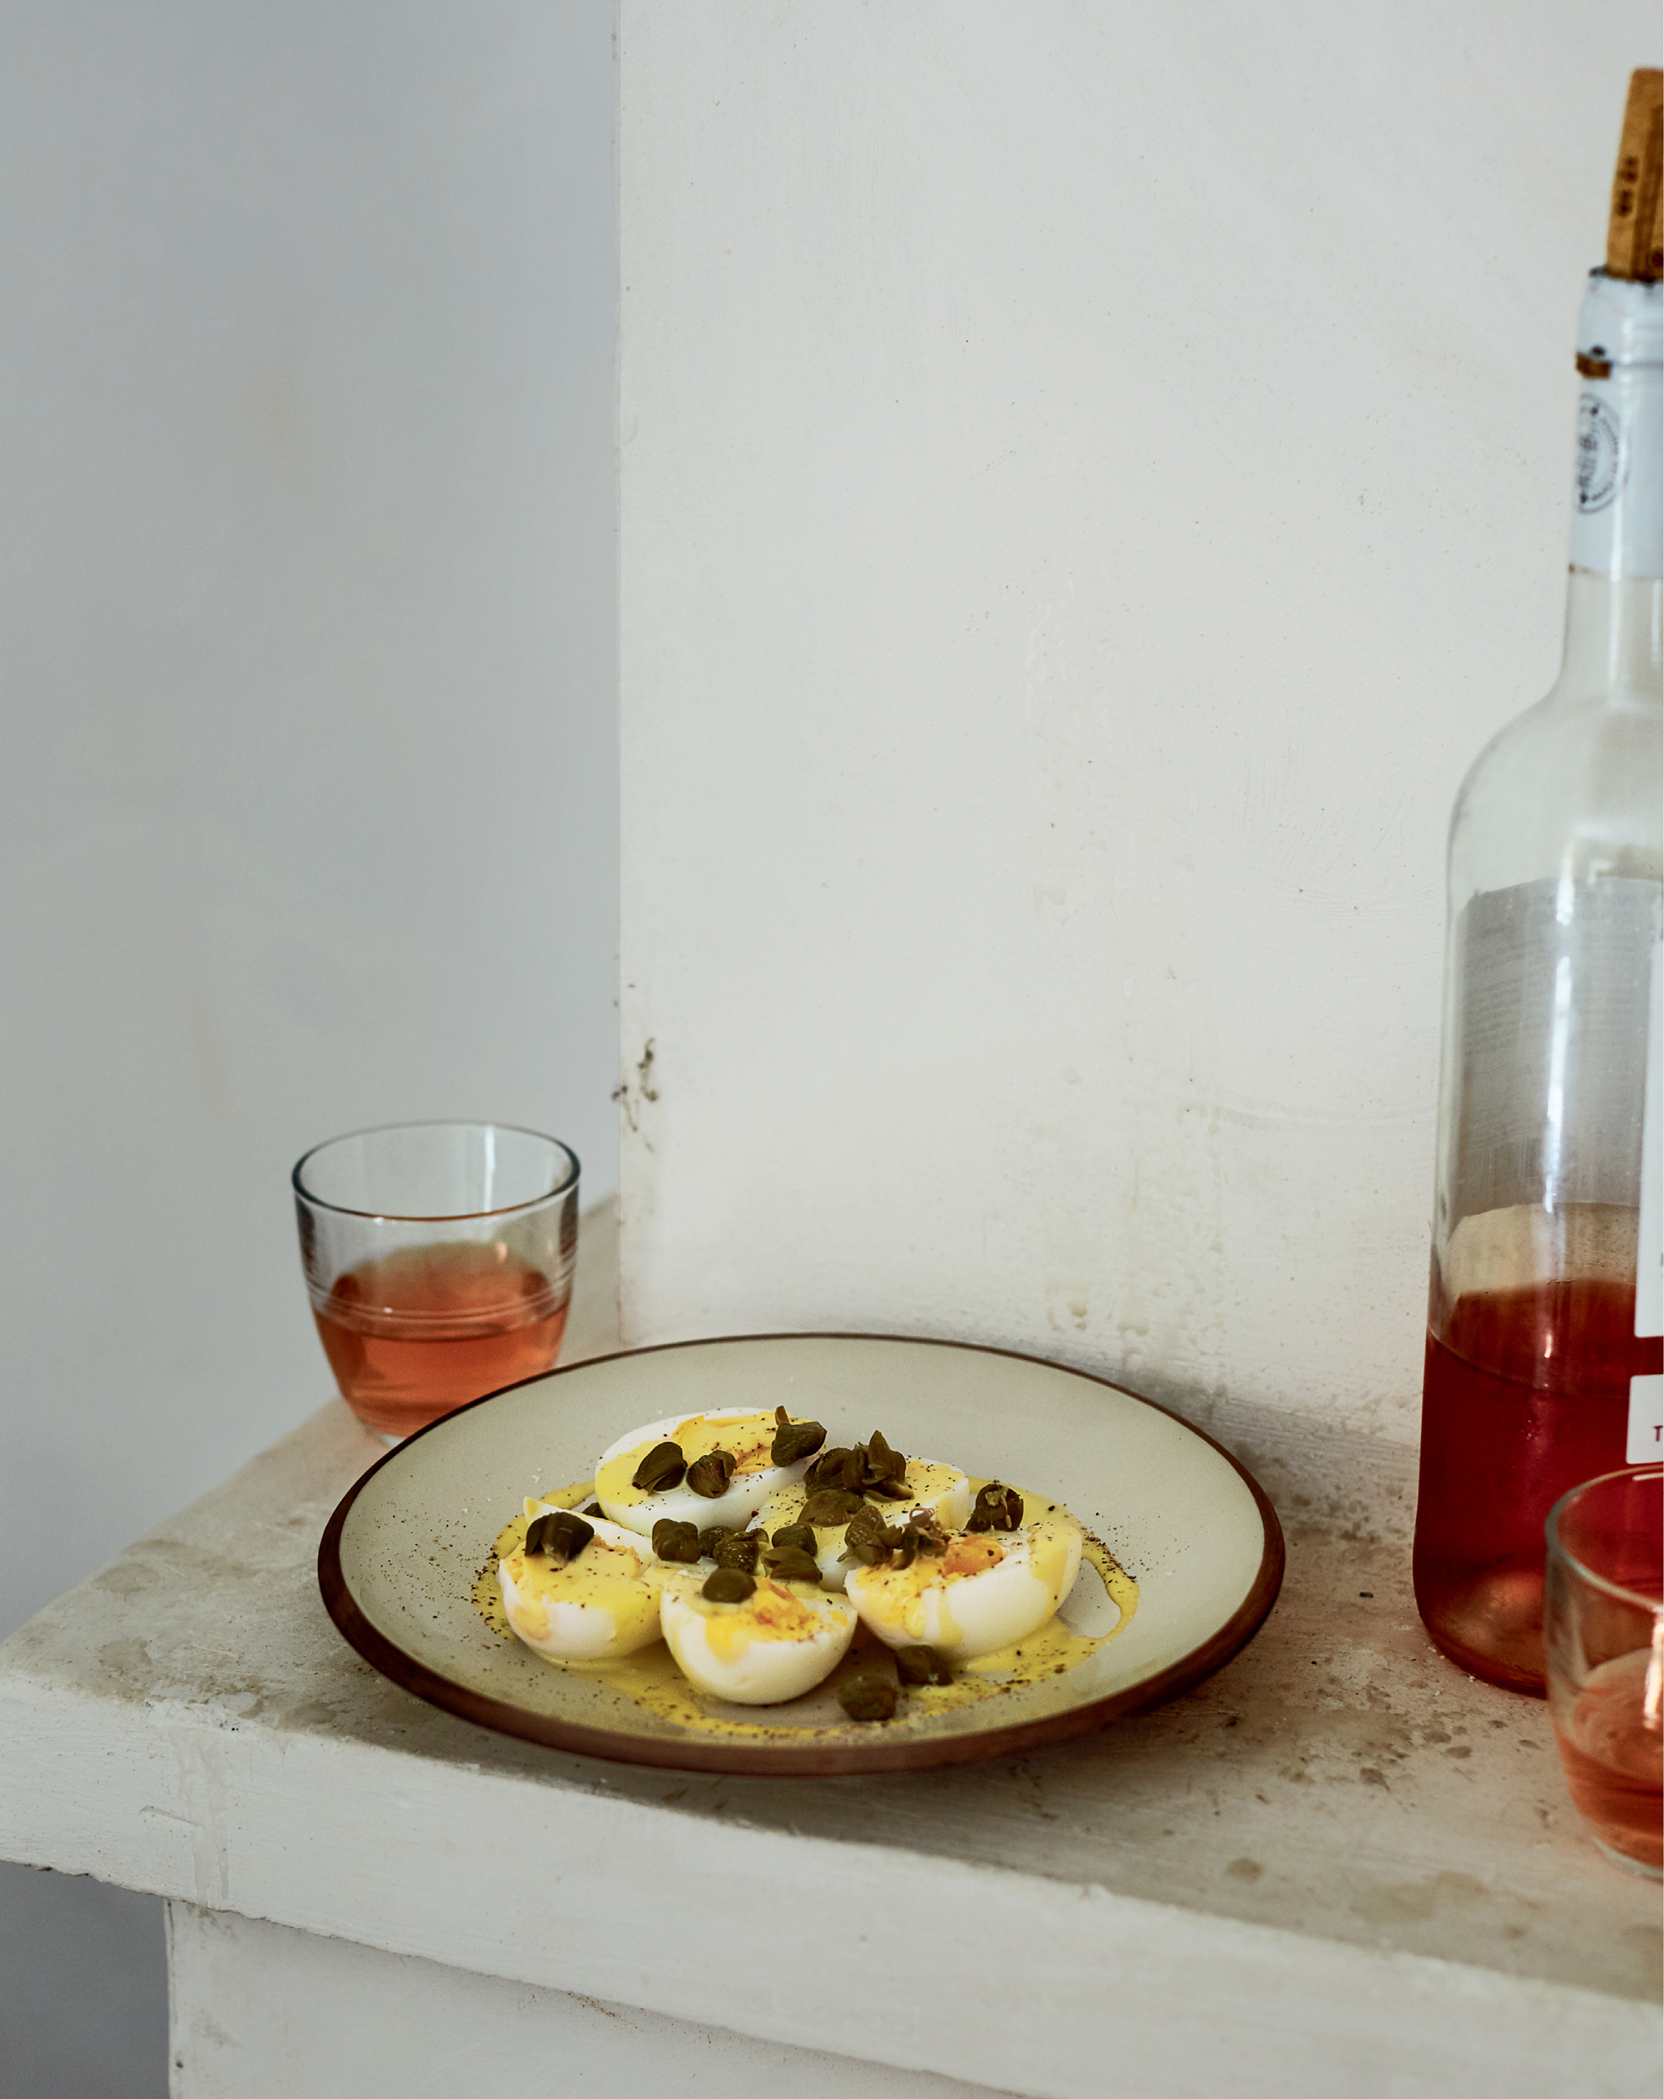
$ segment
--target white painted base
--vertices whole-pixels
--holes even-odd
[[[985,2099],[990,2088],[768,2041],[589,1997],[514,1983],[174,1900],[168,1904],[171,2007],[171,2099],[450,2099],[451,2094],[538,2091],[597,2095],[659,2091],[746,2099],[835,2092],[843,2099]],[[763,1961],[775,1956],[739,1931],[736,1958]],[[813,1948],[804,1946],[803,1974],[812,1988]]]

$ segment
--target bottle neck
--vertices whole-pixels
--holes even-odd
[[[1664,572],[1664,288],[1657,283],[1618,279],[1601,270],[1591,272],[1578,318],[1576,363],[1580,376],[1570,546],[1572,578],[1566,671],[1587,666],[1597,690],[1622,682],[1649,684],[1657,669],[1656,581]],[[1643,585],[1638,602],[1627,592],[1605,593],[1605,579]],[[1648,648],[1630,674],[1619,669]],[[1583,572],[1590,588],[1578,587]]]
[[[1664,583],[1657,577],[1607,574],[1573,566],[1569,572],[1564,652],[1556,690],[1569,697],[1623,692],[1656,699],[1664,676]]]

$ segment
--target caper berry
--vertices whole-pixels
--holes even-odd
[[[945,1660],[928,1646],[916,1645],[894,1650],[893,1658],[901,1681],[906,1685],[946,1684],[952,1681],[951,1672]]]
[[[861,1489],[862,1463],[858,1453],[842,1446],[822,1451],[811,1463],[805,1475],[805,1485],[812,1493],[821,1489],[834,1489],[859,1495]]]
[[[716,1544],[713,1556],[720,1567],[736,1567],[748,1573],[754,1573],[764,1535],[759,1531],[736,1532],[732,1530]]]
[[[827,1432],[822,1424],[812,1421],[791,1421],[784,1406],[775,1409],[777,1428],[771,1447],[771,1462],[777,1466],[790,1466],[812,1456],[825,1442]]]
[[[837,1691],[839,1704],[851,1719],[863,1722],[880,1722],[889,1720],[895,1713],[899,1697],[897,1685],[886,1676],[863,1674],[849,1676]]]
[[[771,1549],[765,1556],[768,1572],[777,1580],[819,1582],[819,1567],[813,1554],[793,1547]]]
[[[920,1550],[930,1555],[938,1556],[946,1552],[948,1541],[947,1535],[933,1513],[927,1510],[918,1510],[909,1518],[908,1527],[917,1533],[920,1543]]]
[[[868,1544],[883,1545],[889,1531],[882,1513],[869,1504],[861,1503],[850,1517],[846,1529],[846,1545]]]
[[[859,1495],[839,1489],[823,1488],[810,1494],[798,1519],[800,1523],[811,1527],[835,1528],[847,1523],[864,1505]]]
[[[654,1523],[651,1535],[653,1551],[659,1559],[669,1562],[690,1564],[702,1557],[700,1536],[694,1524],[662,1517]]]
[[[595,1536],[594,1527],[567,1509],[538,1515],[527,1527],[526,1552],[543,1554],[557,1565],[568,1565]]]
[[[674,1442],[666,1440],[659,1443],[647,1452],[639,1462],[632,1477],[631,1485],[634,1489],[649,1493],[666,1491],[681,1483],[687,1469],[681,1448]]]
[[[875,1430],[864,1447],[865,1466],[871,1481],[903,1479],[906,1468],[906,1460],[902,1453],[893,1449],[880,1432]]]
[[[686,1483],[690,1491],[702,1498],[715,1499],[726,1493],[736,1466],[735,1455],[719,1448],[699,1458],[687,1469]]]
[[[1020,1527],[1023,1517],[1023,1498],[1019,1490],[991,1481],[980,1489],[966,1527],[971,1532],[1011,1531]]]
[[[877,1565],[888,1558],[893,1536],[880,1511],[864,1502],[849,1521],[845,1531],[845,1546],[840,1558],[843,1563],[857,1562],[869,1566]]]

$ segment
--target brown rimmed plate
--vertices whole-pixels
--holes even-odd
[[[1281,1526],[1263,1489],[1228,1452],[1175,1415],[1099,1379],[1033,1358],[964,1344],[881,1337],[797,1334],[692,1342],[604,1357],[510,1387],[442,1419],[394,1449],[355,1484],[333,1513],[319,1548],[319,1581],[330,1616],[353,1647],[393,1682],[444,1709],[504,1733],[603,1758],[684,1769],[788,1775],[915,1770],[980,1761],[1075,1736],[1195,1686],[1248,1643],[1276,1601],[1285,1562]],[[966,1707],[874,1725],[794,1726],[794,1707],[712,1710],[771,1728],[765,1737],[711,1735],[650,1713],[601,1680],[554,1666],[487,1630],[469,1594],[495,1536],[530,1493],[587,1478],[600,1452],[632,1427],[714,1407],[754,1412],[780,1405],[826,1423],[834,1444],[880,1429],[905,1452],[1056,1495],[1101,1538],[1139,1585],[1138,1606],[1124,1629],[1068,1674]]]

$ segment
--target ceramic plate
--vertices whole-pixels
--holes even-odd
[[[1190,1688],[1239,1651],[1260,1627],[1279,1591],[1285,1555],[1273,1506],[1246,1470],[1210,1439],[1163,1409],[1086,1374],[1001,1351],[943,1342],[852,1336],[767,1336],[689,1343],[602,1358],[511,1387],[444,1418],[397,1447],[359,1480],[333,1513],[319,1551],[323,1600],[346,1640],[394,1683],[469,1720],[513,1735],[604,1758],[687,1769],[790,1774],[918,1769],[973,1762],[1073,1736]],[[714,1715],[770,1725],[766,1737],[715,1736],[650,1712],[601,1680],[553,1666],[487,1628],[469,1595],[499,1529],[520,1511],[524,1494],[589,1478],[599,1453],[632,1427],[711,1408],[758,1411],[779,1405],[827,1424],[830,1443],[851,1443],[878,1427],[901,1450],[1059,1497],[1138,1582],[1138,1606],[1115,1636],[1068,1673],[968,1706],[857,1727],[826,1697],[817,1709],[709,1707]],[[1094,1635],[1117,1619],[1098,1576],[1086,1567],[1069,1606]]]

